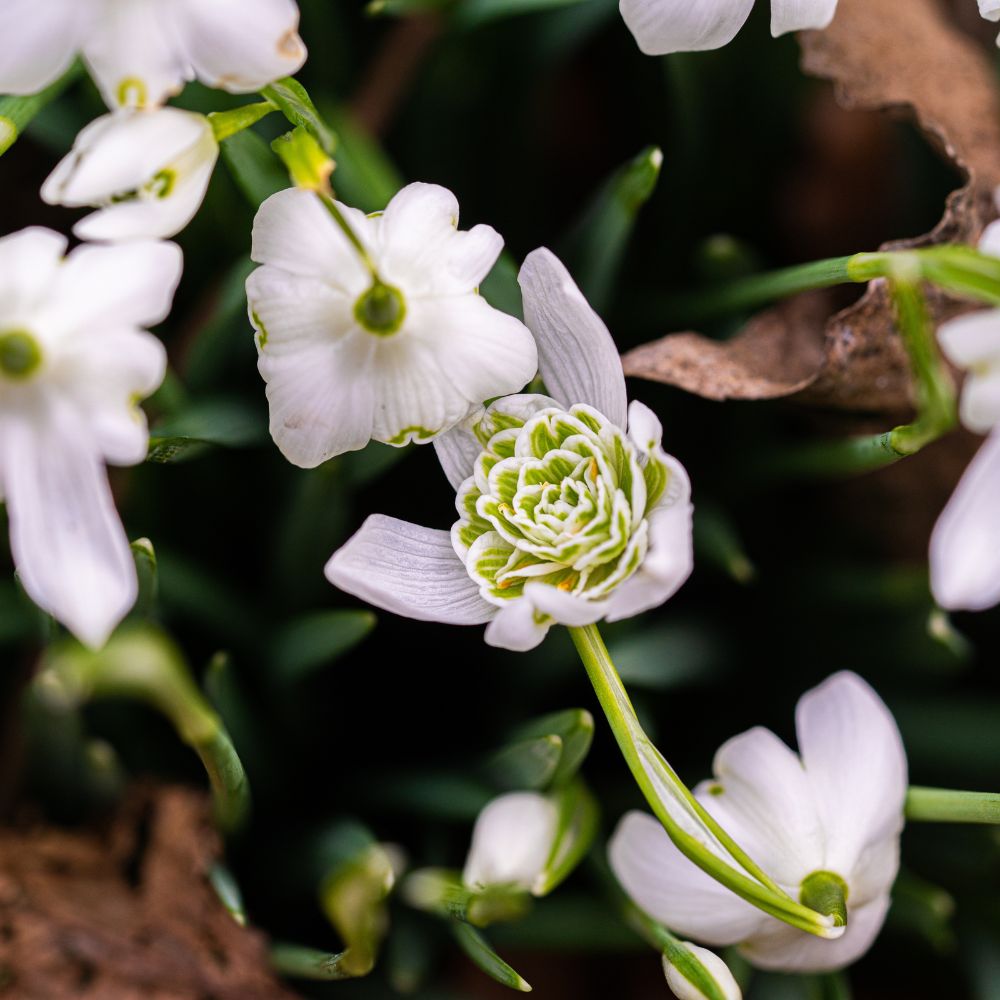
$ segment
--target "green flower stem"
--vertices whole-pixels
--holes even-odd
[[[767,913],[801,930],[823,937],[836,938],[843,932],[833,927],[833,921],[793,900],[744,852],[697,801],[643,732],[627,694],[596,626],[572,627],[569,631],[621,750],[636,781],[652,809],[679,850],[705,872],[738,895]],[[712,842],[725,851],[745,870],[740,872],[709,847]],[[664,801],[667,796],[686,814],[684,826],[680,824]]]
[[[221,142],[251,127],[265,117],[278,109],[276,105],[268,100],[245,105],[226,111],[209,113],[207,117],[212,127],[216,140]]]
[[[983,793],[949,790],[914,786],[909,789],[906,800],[905,811],[907,820],[913,822],[933,822],[1000,825],[1000,793]]]
[[[379,276],[372,258],[357,235],[344,216],[332,195],[322,192],[317,192],[318,197],[358,254],[362,262],[369,271],[375,285],[382,286],[386,285]]]
[[[271,946],[270,954],[271,966],[281,975],[289,977],[317,981],[339,981],[354,978],[351,972],[345,969],[343,962],[344,953],[332,953],[290,943],[277,943]]]
[[[241,827],[249,812],[250,794],[246,773],[222,721],[199,690],[180,652],[166,635],[151,625],[143,624],[119,630],[102,650],[94,652],[68,640],[52,646],[46,656],[42,677],[62,687],[70,698],[79,703],[96,698],[129,698],[146,702],[170,719],[182,741],[194,749],[204,764],[212,787],[216,819],[223,831],[232,832]]]
[[[36,115],[57,98],[74,82],[83,74],[83,65],[78,60],[57,80],[36,94],[23,96],[0,96],[0,155],[6,152],[17,140]]]

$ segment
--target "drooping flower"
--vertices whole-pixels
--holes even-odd
[[[55,0],[5,0],[0,6],[0,36],[6,40],[0,55],[0,93],[31,94],[41,90],[65,72],[77,54],[81,54],[109,106],[157,107],[195,77],[208,86],[236,93],[253,92],[282,77],[295,73],[305,61],[307,51],[297,33],[299,12],[293,0]]]
[[[123,109],[104,116],[89,124],[77,137],[72,150],[58,165],[42,187],[42,199],[49,203],[73,207],[92,206],[99,209],[76,224],[73,233],[83,240],[114,241],[170,237],[181,231],[196,214],[205,196],[220,151],[210,123],[205,116],[171,107],[148,110]]]
[[[151,394],[162,382],[166,363],[163,345],[144,329],[166,317],[183,266],[179,249],[171,243],[139,242],[124,246],[83,246],[64,257],[68,241],[54,232],[34,228],[0,239],[0,486],[9,517],[11,550],[21,582],[30,597],[88,645],[99,647],[132,606],[137,594],[136,572],[129,544],[116,512],[104,464],[131,465],[144,460],[148,444],[148,430],[137,401]]]
[[[674,931],[713,946],[739,944],[743,954],[758,967],[790,971],[825,971],[849,965],[869,948],[883,925],[897,871],[907,783],[906,759],[899,732],[888,709],[871,688],[855,674],[844,671],[800,698],[796,712],[798,755],[767,729],[758,727],[728,741],[719,749],[714,762],[715,779],[701,784],[694,793],[699,801],[742,847],[794,898],[846,921],[846,932],[836,940],[826,940],[796,929],[760,911],[713,880],[679,852],[656,819],[640,811],[627,814],[620,823],[609,846],[610,863],[620,883],[641,909]]]
[[[730,969],[720,957],[711,951],[688,942],[681,943],[693,954],[715,981],[716,986],[727,1000],[742,1000],[742,992]],[[707,1000],[706,994],[693,983],[664,955],[663,966],[668,985],[678,1000]]]
[[[553,623],[576,626],[629,617],[663,603],[682,585],[692,569],[692,510],[688,477],[682,466],[661,449],[662,427],[651,411],[638,401],[628,406],[620,359],[611,336],[558,259],[545,249],[529,255],[520,274],[526,320],[538,343],[540,372],[552,396],[516,395],[499,400],[435,443],[445,473],[456,490],[459,518],[449,534],[378,515],[369,518],[359,531],[328,563],[327,576],[335,585],[380,607],[412,618],[458,624],[488,624],[487,643],[521,651],[537,646]]]
[[[619,0],[623,18],[644,53],[650,55],[717,49],[731,42],[749,17],[755,0]],[[792,31],[826,28],[831,22],[837,9],[837,0],[771,0],[771,32],[776,37]]]
[[[338,454],[362,448],[372,439],[398,446],[428,441],[480,409],[484,400],[518,390],[536,374],[537,354],[531,333],[519,321],[491,307],[476,290],[497,259],[503,244],[498,232],[482,224],[467,232],[457,230],[459,207],[453,194],[435,185],[411,184],[398,193],[381,215],[369,216],[340,204],[339,209],[377,270],[378,280],[315,192],[293,189],[277,193],[262,205],[254,224],[252,257],[262,265],[246,281],[251,319],[257,331],[258,367],[267,385],[272,436],[289,462],[311,468]]]

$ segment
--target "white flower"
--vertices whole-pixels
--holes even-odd
[[[800,699],[796,713],[798,756],[768,730],[758,727],[730,740],[719,749],[714,762],[715,780],[700,784],[695,796],[741,847],[794,898],[822,908],[824,897],[836,900],[838,886],[846,895],[847,928],[841,937],[829,941],[798,930],[760,911],[713,880],[680,853],[654,817],[636,811],[622,818],[609,847],[610,862],[619,882],[642,910],[671,929],[714,946],[739,944],[744,955],[758,967],[790,971],[826,971],[851,964],[870,947],[883,924],[897,870],[907,782],[906,758],[898,730],[886,706],[863,680],[851,673],[839,673]]]
[[[726,1000],[742,1000],[742,992],[731,971],[724,961],[714,953],[689,942],[682,943],[694,955],[712,977]],[[664,954],[663,966],[668,985],[678,1000],[706,1000],[706,995],[681,973]]]
[[[995,21],[1000,21],[1000,0],[979,0],[979,8],[982,17],[988,20]],[[1000,44],[1000,38],[998,38],[998,44]]]
[[[717,49],[732,41],[749,16],[755,0],[619,0],[623,18],[644,53],[651,55]],[[837,8],[837,0],[771,0],[771,30],[775,37],[792,31],[825,28],[831,23]]]
[[[64,258],[67,240],[56,233],[36,227],[0,240],[0,487],[7,506],[12,554],[23,586],[31,598],[90,646],[99,647],[134,603],[137,591],[136,571],[126,535],[116,513],[104,464],[130,465],[143,461],[149,441],[145,418],[135,403],[159,387],[165,371],[165,353],[160,341],[142,329],[165,319],[182,269],[181,253],[174,244],[149,242],[118,246],[82,246]]]
[[[257,332],[260,372],[267,385],[272,436],[289,462],[312,468],[338,454],[362,448],[372,439],[398,446],[429,440],[481,408],[482,401],[518,390],[536,374],[537,354],[531,334],[519,321],[491,307],[476,291],[502,251],[502,239],[491,227],[480,225],[467,232],[457,230],[459,207],[453,194],[436,185],[410,184],[394,197],[383,214],[369,217],[342,204],[339,209],[365,248],[383,284],[374,286],[371,272],[317,194],[296,188],[277,193],[262,205],[254,224],[252,257],[262,265],[246,281],[251,318]]]
[[[532,792],[515,792],[495,798],[482,810],[476,820],[469,854],[463,872],[463,883],[473,889],[501,886],[519,889],[532,893],[540,890],[546,880],[548,863],[557,838],[559,813],[556,804],[544,795]]]
[[[41,196],[48,203],[71,207],[94,206],[99,209],[76,224],[73,231],[80,239],[106,241],[173,237],[192,220],[204,198],[220,151],[211,124],[205,116],[170,107],[148,110],[123,109],[96,119],[79,134],[70,153],[61,161],[42,187]]]
[[[0,36],[5,40],[0,55],[0,93],[33,94],[57,79],[80,53],[110,107],[159,105],[196,77],[207,85],[237,93],[252,92],[301,68],[307,53],[297,33],[298,9],[294,0],[4,0],[0,7]]]
[[[541,374],[552,396],[518,395],[495,401],[482,415],[434,442],[447,477],[456,489],[459,520],[449,534],[378,515],[369,518],[355,536],[329,560],[326,573],[333,584],[380,607],[416,619],[468,625],[488,622],[487,643],[521,651],[537,646],[554,622],[574,626],[625,618],[661,604],[680,587],[692,569],[692,512],[689,479],[680,464],[662,451],[660,422],[638,401],[628,406],[621,365],[613,340],[560,262],[546,249],[529,255],[520,274],[527,323],[537,339]]]

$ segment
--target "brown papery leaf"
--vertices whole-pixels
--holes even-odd
[[[949,197],[943,219],[929,235],[886,244],[880,249],[902,249],[944,243],[975,243],[987,223],[997,215],[993,195],[1000,182],[1000,101],[993,66],[983,49],[948,20],[937,0],[840,0],[837,16],[828,30],[800,34],[805,72],[835,82],[837,101],[848,110],[890,110],[912,117],[936,146],[966,176],[966,184]],[[742,332],[722,343],[691,333],[674,334],[629,352],[623,359],[626,374],[669,384],[711,399],[753,400],[792,397],[803,402],[852,411],[897,413],[913,408],[912,384],[906,354],[897,332],[885,282],[875,280],[856,304],[831,316],[820,304],[829,300],[813,293],[786,301],[754,318]],[[928,303],[937,324],[970,308],[969,304],[932,292]]]

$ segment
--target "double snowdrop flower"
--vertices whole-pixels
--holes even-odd
[[[553,623],[577,626],[625,618],[661,604],[679,588],[692,569],[692,511],[689,480],[681,465],[661,450],[661,425],[649,409],[637,401],[628,406],[621,365],[612,337],[557,258],[545,249],[530,254],[520,274],[526,320],[537,341],[540,372],[551,395],[516,395],[497,400],[483,412],[434,442],[444,470],[457,493],[458,520],[449,534],[377,514],[369,518],[355,536],[330,559],[325,572],[333,584],[380,607],[416,619],[468,625],[489,623],[485,638],[490,644],[519,651],[537,646]]]
[[[206,85],[236,93],[254,92],[277,79],[295,73],[305,61],[307,51],[297,33],[299,12],[293,0],[10,0],[0,3],[0,36],[6,41],[0,53],[0,93],[31,94],[43,89],[66,71],[77,54],[81,54],[110,108],[158,106],[196,77]]]
[[[744,955],[758,967],[788,971],[825,971],[847,966],[869,949],[884,922],[899,862],[899,846],[907,784],[907,765],[901,738],[890,712],[872,689],[854,673],[839,673],[799,699],[796,714],[798,755],[767,729],[757,727],[729,741],[720,748],[714,762],[715,779],[699,785],[695,797],[745,850],[793,897],[846,923],[846,930],[838,939],[826,940],[798,930],[758,910],[713,880],[680,853],[655,818],[634,811],[622,819],[609,847],[611,865],[621,885],[642,910],[672,930],[714,946],[739,944]]]
[[[30,597],[88,645],[98,648],[133,605],[137,594],[136,572],[128,540],[116,512],[104,464],[133,465],[144,460],[149,442],[146,421],[136,402],[151,394],[162,382],[167,362],[162,344],[143,329],[166,318],[182,270],[181,252],[171,243],[138,242],[125,246],[82,246],[66,257],[67,240],[54,232],[34,228],[0,239],[0,485],[9,516],[11,549],[20,579]]]
[[[73,231],[80,239],[106,241],[170,237],[181,231],[196,214],[204,198],[220,151],[210,122],[205,116],[171,107],[148,110],[123,109],[96,119],[79,134],[70,153],[62,160],[44,184],[41,193],[45,202],[71,207],[91,206],[99,209],[76,224]]]
[[[931,588],[938,605],[949,610],[982,610],[1000,603],[1000,308],[965,315],[942,325],[937,334],[942,351],[953,364],[967,371],[960,403],[960,418],[966,429],[989,436],[971,462],[935,526],[930,543]],[[985,232],[979,247],[984,252],[1000,257],[1000,223],[993,223]]]
[[[620,0],[621,14],[643,52],[649,55],[664,55],[669,53],[717,49],[731,42],[746,21],[753,7],[754,0]],[[837,0],[771,0],[771,30],[775,37],[797,30],[825,28],[831,23],[837,9]],[[996,0],[980,0],[981,4]]]
[[[246,281],[250,315],[257,332],[260,372],[267,385],[272,436],[286,458],[300,467],[313,467],[341,453],[362,448],[372,439],[396,446],[428,441],[480,409],[484,400],[518,390],[536,374],[537,354],[532,336],[521,322],[491,307],[476,291],[499,257],[504,242],[492,227],[480,225],[467,232],[458,230],[459,205],[445,188],[417,183],[400,190],[381,214],[370,216],[306,190],[292,189],[277,193],[261,206],[254,224],[252,258],[262,265]],[[356,245],[330,212],[332,207],[354,234]]]

